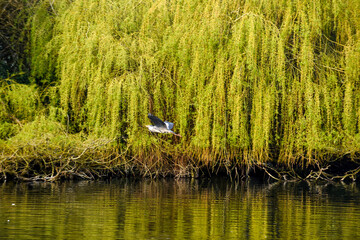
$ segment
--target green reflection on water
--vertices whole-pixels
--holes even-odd
[[[184,180],[178,181],[166,179],[153,181],[149,180],[135,181],[125,179],[108,182],[91,182],[39,183],[3,183],[0,187],[0,239],[7,239],[174,239],[343,239],[356,239],[360,237],[360,227],[358,223],[360,218],[359,190],[356,185],[291,183],[262,184],[249,182],[234,183],[218,180]]]

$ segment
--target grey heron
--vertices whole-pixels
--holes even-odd
[[[173,128],[174,124],[170,122],[166,121],[163,121],[150,113],[149,112],[148,117],[151,121],[154,124],[152,125],[146,125],[150,132],[161,133],[170,133],[176,136],[182,137],[181,136],[180,134],[177,134],[171,130]]]

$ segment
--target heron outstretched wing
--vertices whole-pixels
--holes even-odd
[[[155,116],[149,113],[148,116],[148,117],[154,125],[158,127],[162,127],[166,128],[167,127],[165,123],[162,120]]]
[[[174,123],[166,121],[164,122],[166,125],[167,129],[171,130],[173,128],[174,124]]]

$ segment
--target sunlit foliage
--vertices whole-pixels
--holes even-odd
[[[114,138],[119,137],[125,141],[118,145],[120,152],[130,150],[132,156],[141,156],[144,163],[149,159],[173,159],[173,164],[182,164],[183,159],[198,161],[207,164],[229,163],[250,164],[254,162],[272,160],[284,163],[306,165],[326,160],[330,156],[339,156],[349,153],[359,153],[360,146],[360,2],[356,0],[259,1],[255,0],[238,1],[226,0],[199,1],[189,0],[178,1],[156,0],[135,1],[101,0],[77,0],[71,1],[56,0],[52,1],[40,1],[32,10],[29,53],[32,82],[40,86],[49,101],[46,106],[52,114],[51,119],[61,122],[70,134],[82,133],[89,137]],[[184,138],[178,139],[167,137],[160,139],[149,134],[143,126],[148,123],[148,112],[175,123],[175,128]],[[24,108],[24,114],[35,111]]]

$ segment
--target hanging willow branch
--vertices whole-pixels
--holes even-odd
[[[249,169],[257,163],[273,162],[275,166],[284,166],[284,170],[263,165],[258,166],[273,179],[332,179],[337,176],[330,172],[333,165],[332,159],[352,153],[360,153],[359,127],[360,123],[360,48],[359,19],[360,2],[342,3],[335,1],[250,1],[217,0],[209,2],[197,0],[173,1],[130,1],[125,4],[121,1],[77,0],[71,1],[41,0],[23,10],[29,17],[24,32],[29,38],[26,61],[32,66],[28,75],[33,85],[11,84],[4,95],[11,106],[6,112],[13,116],[0,113],[0,121],[12,120],[0,126],[0,130],[19,120],[24,125],[14,138],[3,143],[6,149],[16,149],[21,141],[49,141],[63,152],[72,152],[70,165],[66,165],[67,159],[54,159],[66,155],[45,156],[57,161],[57,170],[42,160],[46,177],[65,167],[61,172],[76,173],[71,164],[86,159],[86,164],[100,164],[110,171],[112,164],[121,158],[125,160],[126,171],[150,176],[176,174],[189,176],[204,166],[219,173],[223,167],[228,174],[239,168]],[[158,139],[142,129],[148,122],[148,112],[175,123],[176,131],[184,137],[180,140],[170,138]],[[118,136],[124,136],[121,140],[111,142],[113,152],[105,148],[77,148],[72,145],[72,138],[80,138],[75,142],[81,146],[90,139],[113,139]],[[356,170],[338,179],[353,179],[359,174]],[[42,147],[31,152],[34,157],[47,149]],[[305,175],[296,170],[296,168],[309,168]],[[40,117],[43,122],[37,127],[32,126]],[[100,158],[91,160],[90,153],[96,154]],[[84,177],[92,175],[81,170]]]

